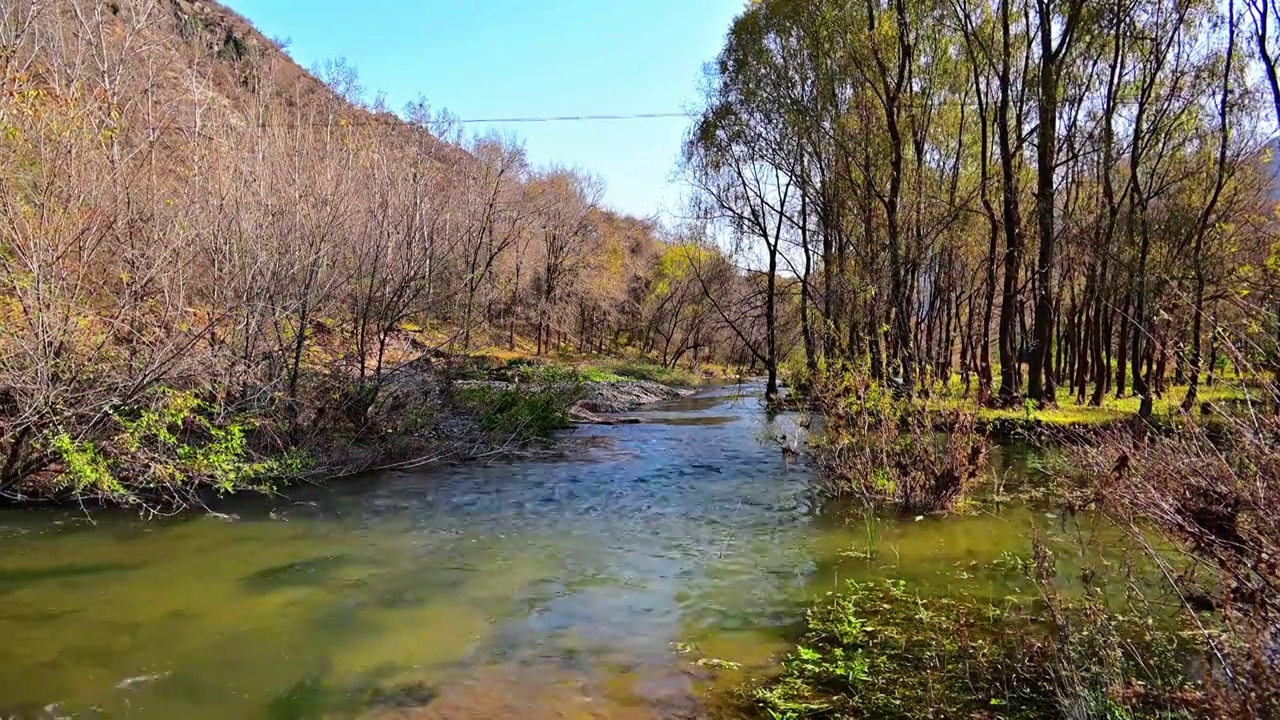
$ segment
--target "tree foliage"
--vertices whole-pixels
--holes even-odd
[[[991,404],[1054,403],[1063,387],[1080,402],[1099,405],[1107,392],[1138,394],[1145,414],[1171,375],[1190,386],[1189,407],[1222,334],[1248,338],[1256,360],[1275,361],[1275,274],[1263,266],[1270,253],[1274,174],[1267,136],[1276,123],[1266,79],[1272,64],[1264,3],[1038,0],[760,0],[741,13],[709,75],[705,108],[686,145],[685,164],[708,235],[740,263],[796,281],[769,283],[763,314],[794,297],[806,363],[812,370],[820,359],[865,365],[876,379],[897,378],[903,394],[928,393],[958,371],[966,389]],[[778,364],[777,323],[768,324],[761,359]]]

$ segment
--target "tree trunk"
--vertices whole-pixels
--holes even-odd
[[[1055,401],[1053,362],[1053,330],[1054,322],[1053,275],[1055,255],[1055,189],[1054,180],[1057,158],[1058,71],[1060,59],[1069,47],[1077,15],[1074,6],[1065,21],[1059,46],[1055,47],[1053,40],[1053,17],[1050,0],[1038,0],[1039,13],[1040,63],[1037,146],[1037,183],[1036,208],[1039,242],[1033,336],[1029,365],[1028,397],[1041,405]]]
[[[778,259],[778,248],[776,240],[770,247],[768,267],[768,273],[766,281],[766,320],[767,370],[766,401],[771,405],[776,402],[778,394],[778,364],[776,340],[776,279]]]
[[[1002,181],[1002,222],[1006,244],[1003,264],[1004,278],[1000,312],[998,340],[1001,382],[999,393],[999,404],[1008,407],[1014,405],[1018,396],[1021,373],[1016,346],[1018,277],[1021,258],[1021,235],[1018,193],[1018,179],[1014,164],[1016,151],[1013,145],[1010,111],[1012,86],[1011,71],[1012,45],[1009,0],[1000,0],[1002,20],[1002,54],[999,75],[1000,96],[997,112],[997,126],[1000,154]]]
[[[1115,397],[1119,399],[1125,396],[1127,376],[1127,359],[1129,330],[1131,326],[1130,310],[1131,306],[1131,295],[1127,287],[1124,292],[1122,309],[1118,318],[1119,324],[1118,342],[1116,348],[1116,369],[1115,380],[1116,392]]]

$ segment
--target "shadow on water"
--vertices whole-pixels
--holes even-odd
[[[653,424],[680,426],[701,426],[722,425],[736,422],[737,418],[730,416],[664,416],[652,415],[646,421]]]
[[[703,658],[765,668],[794,636],[806,602],[850,579],[904,577],[935,593],[1008,594],[1018,581],[1003,556],[1028,555],[1033,526],[1065,548],[1078,530],[1029,507],[944,519],[876,518],[847,505],[816,501],[806,465],[784,459],[776,438],[802,435],[792,415],[764,416],[757,387],[728,386],[639,412],[640,424],[581,428],[568,434],[555,453],[531,460],[457,465],[359,478],[270,500],[235,498],[217,508],[236,522],[197,516],[151,525],[122,514],[105,514],[94,527],[50,533],[47,513],[0,513],[6,552],[0,556],[0,668],[0,716],[38,717],[9,710],[56,705],[63,716],[210,720],[226,718],[644,718],[693,717],[699,688],[737,675],[695,663]],[[1064,550],[1061,561],[1069,574],[1075,556]],[[1024,472],[1012,459],[1009,474]]]
[[[97,575],[125,573],[137,569],[138,565],[122,563],[99,563],[97,564],[68,564],[44,567],[0,569],[0,594],[17,590],[38,583],[89,578]]]
[[[245,588],[252,592],[262,593],[288,587],[314,587],[322,586],[332,581],[337,570],[352,563],[352,559],[345,555],[331,555],[306,559],[260,569],[246,576],[242,581]]]
[[[660,403],[648,408],[648,412],[693,413],[706,411],[718,407],[748,406],[752,405],[759,406],[759,399],[742,394],[699,394]]]

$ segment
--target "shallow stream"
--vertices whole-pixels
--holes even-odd
[[[942,519],[867,519],[840,507],[814,504],[809,470],[781,453],[777,437],[798,435],[793,418],[765,418],[758,401],[760,387],[721,387],[638,414],[644,423],[576,429],[552,459],[449,466],[350,480],[276,499],[240,498],[215,508],[220,513],[146,522],[124,514],[40,510],[0,512],[0,718],[403,718],[700,718],[703,694],[765,668],[793,639],[805,601],[851,578],[900,577],[932,592],[959,592],[1001,598],[1020,581],[1000,560],[1028,554],[1034,524],[1069,553],[1079,526],[1023,505]],[[992,471],[1018,477],[1022,464],[1006,455]]]

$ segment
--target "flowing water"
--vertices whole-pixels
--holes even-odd
[[[902,577],[931,590],[1003,597],[1019,580],[998,562],[1004,552],[1028,555],[1030,526],[1041,526],[1066,549],[1078,527],[1024,506],[942,519],[871,520],[814,503],[809,470],[780,453],[777,437],[798,435],[793,419],[764,417],[755,387],[725,387],[639,414],[644,423],[580,429],[569,434],[553,459],[447,466],[347,481],[270,501],[250,497],[218,506],[219,513],[145,522],[130,516],[43,510],[0,512],[0,717],[204,718],[646,718],[699,717],[702,691],[764,667],[792,641],[806,601],[851,578]],[[1016,468],[1006,457],[996,472]]]

